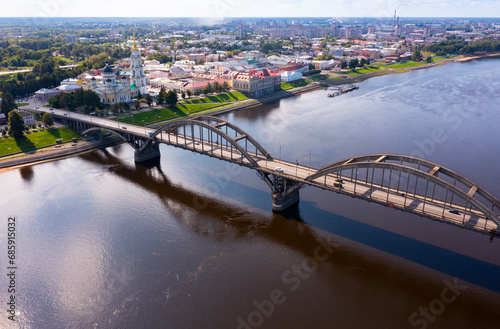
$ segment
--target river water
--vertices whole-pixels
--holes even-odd
[[[7,217],[16,217],[16,274],[15,278],[16,322],[8,319],[9,276],[0,277],[1,328],[402,328],[498,328],[500,309],[500,241],[488,242],[489,237],[407,213],[311,187],[302,188],[300,204],[283,214],[272,213],[269,187],[251,170],[162,144],[160,162],[146,166],[133,164],[133,150],[127,144],[76,157],[0,173],[1,238],[1,271],[7,272]],[[459,172],[500,198],[498,167],[500,160],[500,60],[492,59],[444,65],[436,68],[374,78],[360,83],[360,89],[339,97],[327,98],[328,90],[319,90],[261,107],[234,112],[222,117],[246,130],[276,157],[318,168],[355,155],[378,153],[404,154],[421,157]]]

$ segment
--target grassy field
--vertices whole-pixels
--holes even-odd
[[[428,64],[424,62],[420,62],[408,61],[404,63],[399,63],[389,64],[382,67],[389,69],[396,69],[405,68],[423,65]]]
[[[216,104],[177,104],[176,106],[153,109],[151,111],[143,112],[119,118],[119,122],[132,123],[138,125],[142,125],[147,124],[158,121],[162,121],[189,115],[189,114],[220,107],[227,105],[229,103],[218,103]]]
[[[23,151],[26,151],[51,145],[56,143],[56,139],[60,139],[64,142],[70,141],[73,137],[79,137],[81,136],[69,127],[63,127],[61,128],[55,128],[24,135],[18,139],[14,139],[13,137],[0,139],[0,156],[6,155]]]
[[[29,105],[31,103],[21,103],[17,106],[21,107]]]
[[[227,102],[231,102],[243,100],[248,99],[246,96],[241,93],[237,91],[233,92],[230,92],[217,95],[213,95],[205,97],[200,99],[188,100],[184,100],[179,103],[191,104],[208,103]]]
[[[335,77],[334,77],[327,80],[328,81],[341,80],[346,78],[339,76]]]
[[[308,78],[311,80],[316,82],[318,81],[325,80],[330,76],[327,74],[323,74],[325,75],[316,75]]]
[[[441,60],[447,59],[448,57],[435,56],[433,57],[432,58],[432,62],[435,62]]]
[[[301,87],[305,86],[309,84],[309,82],[303,79],[300,80],[299,80],[288,82],[282,82],[282,84],[281,85],[283,90],[285,90],[293,88]],[[283,88],[284,87],[286,88]]]

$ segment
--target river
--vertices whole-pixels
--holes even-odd
[[[12,279],[3,274],[0,279],[1,328],[327,328],[498,328],[500,309],[500,240],[489,243],[487,236],[389,208],[311,187],[302,188],[300,204],[283,214],[272,213],[269,187],[252,170],[162,144],[160,162],[147,166],[135,164],[133,150],[124,144],[101,151],[0,173],[0,203],[3,219],[0,228],[0,265],[7,274],[7,218],[15,216],[15,293],[7,291]],[[222,117],[242,128],[262,144],[273,156],[318,168],[356,155],[380,153],[404,154],[421,157],[456,171],[500,198],[498,167],[500,160],[500,111],[500,59],[490,59],[444,65],[430,69],[373,78],[358,84],[361,89],[335,98],[326,97],[328,90],[318,90],[268,105],[227,114]],[[9,296],[15,295],[15,322],[8,318]]]

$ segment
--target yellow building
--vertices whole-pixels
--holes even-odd
[[[98,94],[104,104],[113,104],[123,102],[128,102],[132,100],[132,98],[140,94],[144,96],[147,92],[147,79],[144,73],[144,68],[142,64],[142,59],[139,50],[136,45],[135,40],[135,31],[134,34],[134,43],[132,47],[130,74],[130,83],[124,75],[118,82],[116,78],[116,75],[107,62],[105,67],[102,71],[102,81],[99,87],[94,76],[91,80],[91,89]]]
[[[102,72],[102,79],[101,86],[98,86],[94,76],[91,80],[91,89],[98,94],[101,100],[105,104],[113,104],[123,102],[128,102],[132,100],[130,86],[125,76],[122,77],[119,83],[116,80],[116,75],[107,62],[106,61],[106,65]]]

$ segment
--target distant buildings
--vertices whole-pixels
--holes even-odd
[[[237,73],[231,77],[232,87],[237,90],[248,96],[254,97],[258,97],[266,95],[272,94],[276,91],[281,89],[281,76],[278,74],[270,73],[268,69],[263,69],[262,71],[257,73],[257,70],[252,70],[247,73]]]
[[[35,99],[41,102],[47,102],[50,97],[57,96],[61,94],[61,91],[54,89],[49,89],[43,88],[35,92]]]

